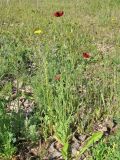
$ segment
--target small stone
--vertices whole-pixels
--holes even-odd
[[[54,148],[55,142],[53,142],[50,146],[48,150],[49,153],[51,153],[55,151],[55,146]]]
[[[34,147],[36,148],[31,148],[30,153],[31,153],[36,156],[38,155],[39,149],[38,147]]]
[[[31,86],[25,86],[25,92],[29,94],[32,94],[33,92],[33,90]]]
[[[85,135],[80,135],[79,137],[79,141],[80,139],[83,143],[84,142],[87,136]]]
[[[78,154],[78,150],[74,148],[72,148],[71,153],[72,153],[72,157],[76,156]]]
[[[55,147],[58,151],[62,151],[61,150],[63,146],[61,143],[57,142],[56,142],[54,146],[55,146]]]
[[[56,158],[60,158],[61,157],[61,153],[59,151],[55,150],[51,155],[50,153],[50,158],[55,159]]]
[[[86,158],[84,154],[80,156],[79,160],[85,160]]]
[[[24,103],[24,107],[28,108],[30,105],[28,100],[27,99]]]
[[[15,111],[17,113],[19,108],[18,107],[19,103],[18,105],[18,100],[13,100],[15,101],[11,101],[10,104],[7,105],[8,111]]]
[[[51,159],[60,158],[61,157],[61,153],[57,150],[55,148],[55,142],[53,142],[50,146],[48,150],[48,154],[49,152],[48,156],[50,160]]]
[[[80,146],[80,143],[78,142],[76,142],[72,144],[73,145],[71,146],[77,150],[79,150]]]

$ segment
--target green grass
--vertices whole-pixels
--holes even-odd
[[[119,160],[120,158],[120,151],[119,153],[120,149],[120,145],[119,142],[120,138],[120,134],[119,131],[116,135],[112,136],[107,140],[103,140],[99,142],[99,143],[96,147],[92,149],[92,159],[94,160],[98,159],[97,160],[105,159],[103,160],[112,160],[114,159]]]
[[[25,1],[21,0],[1,1],[0,4],[0,35],[0,99],[1,103],[0,118],[0,135],[2,135],[0,139],[0,156],[10,159],[15,153],[17,149],[16,143],[20,138],[24,138],[26,141],[35,142],[39,139],[44,139],[45,142],[50,136],[55,137],[65,146],[63,149],[63,156],[67,159],[68,156],[69,140],[75,131],[81,134],[85,134],[94,133],[93,128],[94,124],[105,120],[106,118],[115,119],[119,119],[119,93],[120,87],[119,82],[120,76],[120,58],[119,54],[120,48],[120,36],[119,31],[120,21],[119,23],[120,15],[120,0],[92,0],[90,1],[86,0],[80,1],[76,0],[72,1],[64,0],[62,2],[50,0],[39,1],[27,0]],[[119,160],[119,147],[118,140],[119,134],[117,134],[109,145],[101,141],[92,151],[93,159],[99,160],[106,159],[115,159],[115,155]],[[27,99],[34,99],[35,105],[34,113],[28,118],[25,117],[20,108],[19,100],[21,96],[25,97]],[[6,111],[6,107],[12,100],[13,79],[17,81],[17,91],[16,95],[17,107],[20,109],[18,113],[13,112],[9,113],[10,117]],[[19,86],[22,82],[23,87],[30,85],[33,90],[33,95],[28,95],[19,91]],[[54,17],[53,13],[58,10],[64,10],[64,17]],[[89,52],[91,56],[90,59],[84,59],[82,55],[83,52]],[[40,29],[44,32],[39,35],[35,35],[33,31]],[[60,80],[55,80],[55,76],[60,74]],[[114,150],[113,143],[118,148]]]

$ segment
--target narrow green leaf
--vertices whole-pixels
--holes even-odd
[[[65,160],[67,160],[68,150],[69,145],[68,142],[66,142],[63,147],[62,150],[62,155]]]
[[[83,154],[88,148],[96,142],[100,140],[102,138],[103,134],[103,132],[96,132],[94,133],[93,133],[91,137],[87,139],[83,147],[80,151],[79,154],[79,156]]]

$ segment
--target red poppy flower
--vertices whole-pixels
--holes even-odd
[[[64,12],[62,11],[56,11],[54,14],[55,17],[59,17],[63,16]]]
[[[61,77],[59,73],[58,75],[55,76],[55,80],[58,81],[60,81]]]
[[[90,58],[90,54],[86,52],[84,53],[83,54],[83,58],[87,59]]]

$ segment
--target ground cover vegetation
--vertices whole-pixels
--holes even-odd
[[[61,1],[45,0],[1,0],[0,3],[0,160],[28,160],[36,159],[41,160],[45,159],[84,160],[120,160],[120,143],[119,145],[120,135],[119,127],[120,119],[119,98],[120,84],[119,86],[120,75],[120,0],[65,0]]]

